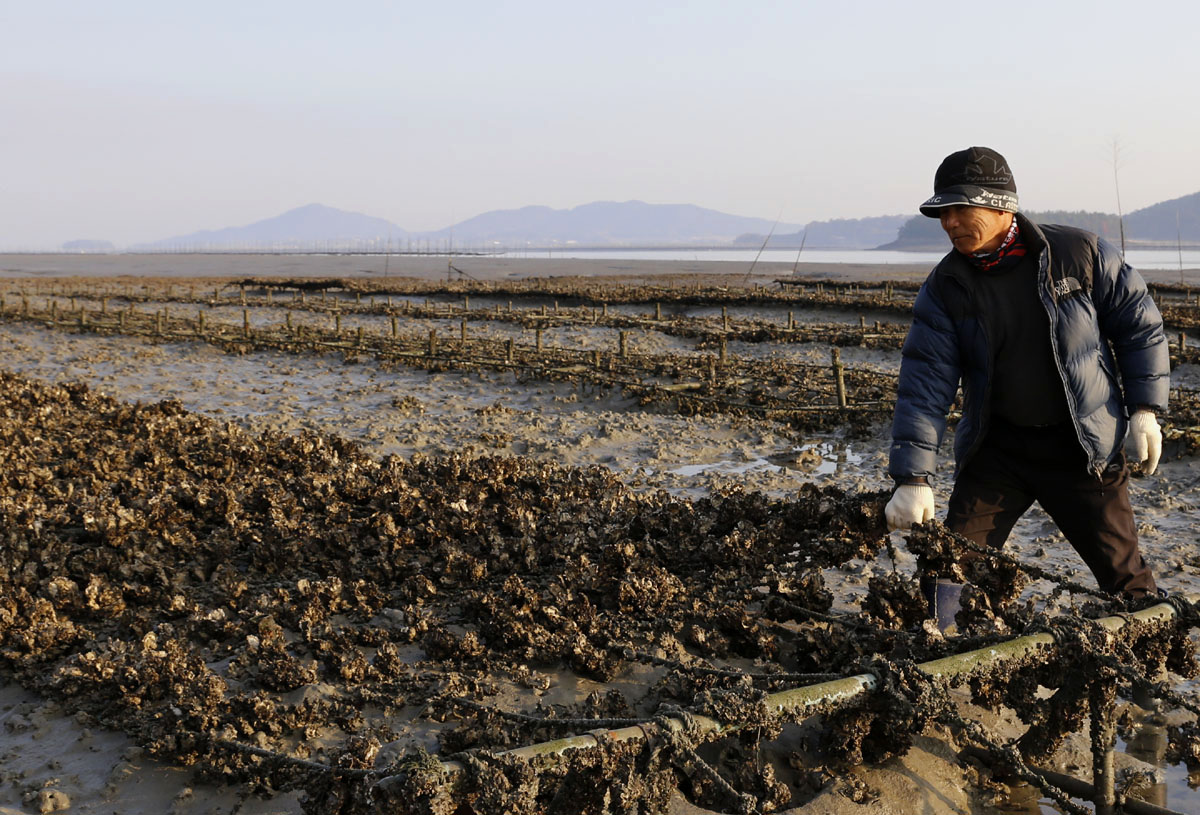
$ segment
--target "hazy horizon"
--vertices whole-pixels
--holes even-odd
[[[932,3],[828,5],[753,3],[738,8],[711,2],[655,7],[623,2],[592,8],[540,2],[407,7],[382,2],[237,4],[221,0],[197,8],[118,0],[102,7],[49,0],[8,9],[0,56],[0,98],[8,115],[4,193],[0,198],[0,247],[51,247],[79,238],[129,245],[202,230],[249,224],[313,202],[383,218],[413,233],[440,229],[484,212],[540,205],[563,210],[598,200],[690,204],[730,214],[792,223],[915,212],[943,155],[971,144],[989,144],[1010,159],[1025,209],[1118,211],[1112,147],[1119,145],[1120,208],[1126,212],[1200,191],[1200,170],[1185,160],[1200,134],[1200,112],[1191,104],[1191,36],[1200,21],[1200,7],[1161,3],[1009,3],[975,10]]]

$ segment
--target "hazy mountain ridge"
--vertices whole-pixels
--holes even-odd
[[[134,251],[413,251],[497,251],[555,246],[651,248],[692,246],[758,248],[773,229],[768,248],[785,249],[801,247],[846,249],[945,250],[950,246],[936,219],[901,215],[815,221],[806,225],[774,224],[766,219],[731,215],[688,204],[651,204],[635,200],[623,202],[595,202],[568,209],[533,206],[484,213],[441,230],[414,233],[384,219],[313,203],[248,225],[198,232],[132,246]],[[1177,239],[1192,246],[1200,242],[1200,192],[1134,211],[1125,216],[1126,242],[1135,246],[1174,245]],[[1048,211],[1027,213],[1034,221],[1066,224],[1088,229],[1114,242],[1120,242],[1119,218],[1112,213]],[[74,241],[62,247],[68,251],[113,251],[112,245],[103,241]]]
[[[422,238],[441,239],[453,237],[457,241],[485,244],[497,242],[502,246],[517,247],[526,245],[566,244],[618,246],[622,245],[727,244],[740,234],[753,230],[769,231],[774,224],[766,219],[732,215],[688,204],[653,204],[633,200],[622,202],[594,202],[567,209],[533,206],[512,210],[498,210],[482,214],[442,230],[422,234]],[[795,229],[797,225],[787,224],[784,228]]]
[[[336,244],[346,243],[379,242],[381,249],[388,239],[399,240],[409,235],[404,229],[384,219],[334,208],[315,203],[290,210],[277,216],[242,226],[202,231],[137,245],[133,248],[140,250],[161,248],[212,247],[270,247],[301,248],[307,244],[322,242]]]
[[[483,250],[563,245],[606,246],[687,245],[727,245],[746,230],[769,230],[773,224],[765,219],[732,215],[692,205],[650,204],[641,201],[595,202],[568,209],[535,206],[487,212],[441,230],[412,233],[386,220],[313,203],[246,226],[202,231],[135,246],[137,250],[187,248],[318,248],[321,243],[329,248],[383,249],[389,245],[397,251],[409,248],[443,250],[450,247]],[[798,225],[788,224],[783,228],[796,229]]]

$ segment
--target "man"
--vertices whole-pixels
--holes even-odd
[[[1155,471],[1161,451],[1161,435],[1155,412],[1166,408],[1169,383],[1168,349],[1160,315],[1142,279],[1110,244],[1081,229],[1035,224],[1019,213],[1016,186],[1005,158],[990,148],[973,147],[949,155],[935,173],[934,195],[920,206],[921,214],[939,219],[954,247],[931,272],[915,300],[913,325],[903,347],[889,469],[898,486],[885,511],[889,529],[906,528],[934,517],[934,496],[930,483],[949,408],[962,381],[963,411],[955,436],[956,478],[947,508],[946,527],[978,543],[1000,548],[1020,516],[1037,500],[1081,556],[1104,591],[1134,598],[1156,592],[1154,577],[1141,556],[1127,486],[1129,472],[1121,446],[1128,436],[1147,473]]]

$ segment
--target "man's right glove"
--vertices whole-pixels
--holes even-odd
[[[934,516],[934,498],[932,488],[926,484],[904,484],[899,486],[885,507],[885,515],[889,530],[908,529],[917,524],[931,520]]]
[[[1155,472],[1161,455],[1162,443],[1162,434],[1156,417],[1152,410],[1140,409],[1135,411],[1130,420],[1129,438],[1132,445],[1136,462],[1145,462],[1144,469],[1146,475],[1151,475]]]

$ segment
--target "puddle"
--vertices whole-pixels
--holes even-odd
[[[1182,763],[1173,765],[1165,762],[1164,757],[1167,746],[1166,726],[1143,721],[1132,735],[1128,742],[1118,738],[1117,750],[1159,769],[1163,781],[1143,791],[1136,797],[1141,801],[1179,813],[1200,813],[1200,790],[1191,786],[1186,765]],[[1016,812],[1028,812],[1032,815],[1061,815],[1062,810],[1049,799],[1040,799],[1036,808],[1010,810]],[[1090,806],[1088,802],[1078,799],[1072,799],[1078,804]],[[1019,801],[1022,805],[1031,806],[1032,802]]]
[[[832,442],[820,442],[802,445],[791,450],[748,461],[735,461],[727,460],[687,465],[668,471],[673,474],[689,477],[711,472],[734,475],[743,474],[770,467],[803,471],[815,476],[830,476],[840,473],[844,468],[860,465],[863,457],[853,452],[851,446]]]

